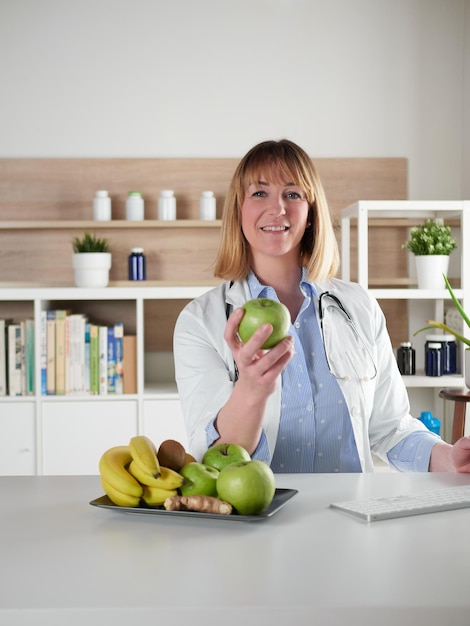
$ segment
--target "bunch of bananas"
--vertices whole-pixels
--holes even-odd
[[[113,503],[119,506],[136,507],[143,501],[147,506],[161,506],[168,496],[177,495],[178,489],[184,482],[183,476],[176,471],[161,465],[158,459],[156,447],[150,439],[142,434],[131,438],[128,445],[116,446],[109,449],[101,456],[99,463],[99,469],[102,487],[107,495]]]

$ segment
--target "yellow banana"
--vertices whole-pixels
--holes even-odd
[[[126,468],[130,463],[132,459],[129,446],[116,446],[107,450],[101,457],[99,463],[99,472],[105,482],[119,492],[123,494],[140,498],[143,491],[142,485],[128,472]]]
[[[177,490],[163,489],[159,487],[144,485],[143,490],[142,500],[149,506],[161,506],[165,502],[166,498],[177,495]]]
[[[184,478],[181,474],[171,469],[160,465],[160,476],[157,478],[143,472],[138,464],[133,459],[128,468],[129,473],[143,485],[158,487],[165,489],[171,489],[171,490],[179,488],[184,483]]]
[[[131,438],[129,444],[130,453],[133,459],[143,472],[157,478],[160,474],[160,465],[158,461],[156,448],[152,441],[147,437],[143,435],[138,435]]]
[[[104,490],[106,494],[113,503],[119,506],[130,507],[137,507],[140,502],[140,498],[136,496],[125,494],[121,492],[116,489],[111,485],[101,476],[101,483]]]

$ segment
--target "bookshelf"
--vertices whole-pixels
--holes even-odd
[[[186,443],[186,437],[175,384],[171,354],[166,354],[163,364],[157,362],[162,356],[151,351],[146,352],[146,345],[154,345],[145,338],[152,333],[153,322],[146,324],[146,309],[170,301],[179,303],[180,311],[187,301],[200,295],[212,287],[214,283],[203,285],[172,285],[164,283],[142,286],[126,286],[112,285],[103,289],[85,289],[72,287],[0,286],[0,311],[15,310],[15,320],[34,319],[34,391],[32,395],[6,396],[0,397],[0,475],[57,474],[96,474],[99,457],[105,448],[121,444],[137,433],[147,434],[157,444],[165,438],[174,438]],[[101,324],[112,324],[124,320],[124,333],[135,337],[136,393],[89,395],[43,395],[41,387],[41,312],[55,309],[84,313]]]
[[[470,201],[379,201],[359,201],[341,210],[341,249],[342,277],[346,280],[353,278],[379,300],[381,306],[394,301],[407,306],[407,323],[394,324],[394,319],[386,319],[395,349],[399,347],[399,342],[411,340],[416,351],[417,375],[403,377],[410,398],[412,415],[418,416],[422,410],[430,410],[444,422],[441,434],[447,441],[451,441],[453,405],[446,412],[448,406],[438,393],[442,387],[465,387],[464,370],[464,352],[458,343],[458,374],[436,377],[426,376],[424,372],[424,339],[434,331],[413,336],[415,332],[426,325],[427,318],[444,321],[446,309],[452,305],[448,291],[419,289],[413,272],[414,268],[412,254],[402,251],[402,257],[411,261],[410,266],[405,268],[406,274],[399,277],[389,271],[397,254],[393,255],[386,250],[383,256],[385,264],[380,270],[380,279],[371,275],[378,263],[377,258],[372,258],[370,252],[374,233],[371,229],[372,225],[383,230],[382,242],[386,240],[387,235],[395,229],[402,229],[401,242],[406,241],[409,227],[421,224],[426,219],[442,219],[451,226],[458,243],[457,249],[452,253],[448,279],[453,285],[454,292],[464,308],[468,310],[470,287],[470,258],[467,243],[470,239]],[[464,336],[469,336],[469,329],[463,325]],[[355,249],[352,245],[353,231],[355,236]]]

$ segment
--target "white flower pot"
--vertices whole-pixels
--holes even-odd
[[[470,389],[470,348],[464,350],[465,357],[465,361],[464,365],[465,369],[465,382],[466,386]]]
[[[449,255],[415,255],[417,276],[418,282],[418,288],[423,289],[445,289],[446,287],[443,277],[443,274],[447,275],[449,263]]]
[[[111,253],[94,253],[89,252],[85,253],[74,253],[72,258],[76,286],[81,287],[97,288],[106,287],[109,282],[109,271],[111,267]]]

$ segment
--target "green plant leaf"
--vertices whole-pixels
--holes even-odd
[[[427,320],[428,326],[422,328],[416,331],[413,336],[415,336],[420,333],[426,330],[429,330],[437,328],[445,332],[454,336],[458,340],[470,347],[470,339],[466,338],[462,335],[445,324],[434,320]]]
[[[470,328],[470,320],[469,318],[463,309],[460,303],[457,299],[447,278],[443,273],[443,275],[444,281],[453,301],[461,316],[469,328]]]
[[[100,238],[96,235],[85,232],[82,238],[76,237],[73,239],[72,244],[74,252],[78,253],[101,252],[109,252],[109,241],[105,238]]]

